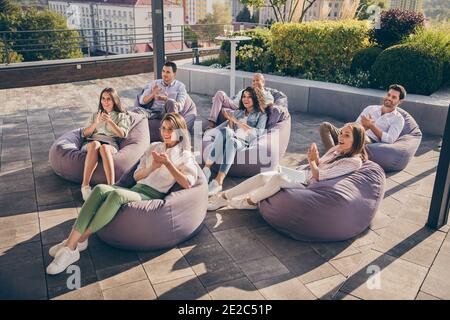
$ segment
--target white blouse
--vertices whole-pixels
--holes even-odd
[[[167,148],[164,142],[154,142],[149,147],[140,160],[137,170],[150,167],[153,161],[152,152],[153,151],[160,153],[165,152],[175,167],[179,169],[186,176],[190,186],[194,185],[198,176],[198,168],[193,153],[189,150],[182,150],[181,146],[178,144],[171,148]],[[152,172],[146,177],[136,182],[138,183],[147,185],[160,192],[167,193],[176,182],[175,179],[166,166],[163,165]]]

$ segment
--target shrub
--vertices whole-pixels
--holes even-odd
[[[352,73],[356,73],[359,71],[366,72],[370,71],[371,68],[373,64],[378,56],[383,50],[382,48],[378,47],[370,47],[359,50],[355,54],[355,55],[352,60],[351,69]]]
[[[404,42],[405,44],[409,44],[422,51],[427,52],[434,56],[436,60],[441,61],[443,66],[443,82],[447,84],[450,83],[450,34],[445,26],[430,29],[420,28],[415,34],[411,34]]]
[[[277,67],[283,72],[288,75],[295,75],[308,73],[315,74],[323,74],[332,73],[336,70],[336,66],[344,65],[350,67],[352,58],[357,51],[368,46],[368,34],[369,28],[366,22],[347,20],[342,20],[338,21],[316,21],[304,23],[288,23],[284,24],[278,23],[274,24],[271,29],[272,35],[272,49],[275,56]]]
[[[398,44],[405,38],[414,32],[416,29],[424,26],[424,17],[422,13],[418,12],[396,9],[389,9],[381,12],[380,19],[380,28],[371,30],[371,38],[383,48],[387,48],[393,45]]]
[[[255,28],[256,29],[251,29],[243,31],[242,35],[248,36],[252,38],[252,40],[239,42],[236,49],[238,51],[241,47],[245,45],[249,45],[263,49],[265,51],[270,49],[271,45],[271,33],[269,29]],[[221,51],[223,51],[228,61],[230,60],[230,41],[222,41],[221,47]]]
[[[375,80],[376,87],[383,89],[387,89],[390,84],[395,83],[402,84],[409,93],[429,95],[438,89],[442,83],[442,78],[443,66],[441,61],[436,60],[432,54],[421,50],[413,45],[409,44],[402,44],[388,48],[381,53],[376,60],[371,69],[371,73]]]
[[[252,72],[261,72],[266,73],[274,71],[275,65],[275,59],[272,50],[269,48],[265,50],[263,48],[247,44],[240,47],[240,48],[237,52],[237,68],[241,70]]]
[[[21,55],[9,48],[8,50],[9,62],[10,63],[22,62],[23,60],[23,56]],[[0,41],[0,63],[7,63],[8,59],[7,59],[5,47],[3,42]]]

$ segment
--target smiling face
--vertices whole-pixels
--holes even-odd
[[[258,88],[263,89],[265,84],[265,80],[262,74],[256,74],[253,76],[252,83],[252,87],[254,88]]]
[[[396,90],[390,89],[384,98],[383,103],[385,107],[389,108],[393,108],[395,107],[399,104],[400,100],[400,92]]]
[[[249,111],[251,111],[253,109],[254,105],[252,98],[252,96],[250,92],[246,91],[244,91],[242,97],[242,102],[245,108]]]
[[[338,140],[338,146],[337,151],[342,152],[340,153],[345,153],[349,152],[352,148],[354,140],[352,129],[350,126],[343,126],[345,127],[341,128],[339,133]]]
[[[103,92],[101,99],[101,102],[103,109],[109,113],[113,111],[114,106],[114,102],[112,97],[110,93],[106,92]]]
[[[175,79],[176,73],[174,73],[172,67],[168,66],[163,66],[162,72],[161,74],[163,81],[167,84],[169,84]]]
[[[175,145],[178,141],[177,137],[176,130],[171,121],[166,120],[162,122],[160,129],[161,135],[165,144],[169,147]]]

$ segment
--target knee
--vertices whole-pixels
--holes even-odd
[[[331,127],[331,123],[327,122],[323,122],[320,124],[319,131],[322,132],[327,132],[329,131]]]
[[[106,144],[104,144],[99,147],[100,153],[103,156],[109,154],[110,152],[109,146]]]
[[[214,97],[214,99],[224,100],[223,99],[225,98],[226,94],[224,91],[218,90],[220,91],[217,91]]]
[[[171,99],[170,99],[166,101],[165,106],[166,112],[177,112],[177,108],[176,101],[175,101]]]
[[[99,149],[101,145],[100,142],[96,141],[92,141],[87,144],[87,150],[88,152],[92,152],[97,150]]]
[[[101,195],[105,193],[109,190],[110,186],[109,186],[105,184],[97,184],[92,190],[92,194]]]
[[[118,190],[114,190],[110,192],[108,196],[109,201],[120,202],[121,196],[120,192]]]

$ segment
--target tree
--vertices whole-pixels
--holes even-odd
[[[301,22],[303,19],[306,13],[317,0],[240,0],[242,4],[255,7],[254,8],[270,7],[274,14],[276,22]]]
[[[255,23],[256,21],[254,14],[253,16],[252,16],[247,6],[244,6],[244,7],[239,13],[236,17],[236,22],[244,22]]]
[[[186,43],[188,47],[193,48],[198,47],[198,41],[199,37],[192,29],[189,25],[184,25],[183,28],[184,36],[184,40]]]
[[[75,58],[82,57],[82,53],[80,49],[81,43],[81,37],[77,31],[68,29],[65,17],[59,14],[48,11],[38,11],[34,7],[25,11],[21,11],[15,14],[0,14],[0,30],[11,31],[10,33],[6,33],[8,47],[22,55],[25,61],[32,61]],[[41,33],[40,30],[53,30]]]
[[[10,15],[17,14],[20,12],[20,7],[16,4],[9,0],[0,0],[0,14]]]
[[[360,0],[359,6],[358,7],[356,16],[358,20],[366,20],[370,18],[375,12],[371,13],[368,13],[367,10],[369,7],[373,5],[377,6],[381,9],[383,9],[387,7],[387,0]]]
[[[206,14],[206,17],[198,22],[199,25],[192,26],[193,31],[199,35],[199,40],[207,41],[209,42],[213,41],[215,37],[224,33],[224,25],[228,25],[232,23],[232,18],[230,8],[225,5],[220,3],[215,3],[217,4],[213,4],[213,13]]]

